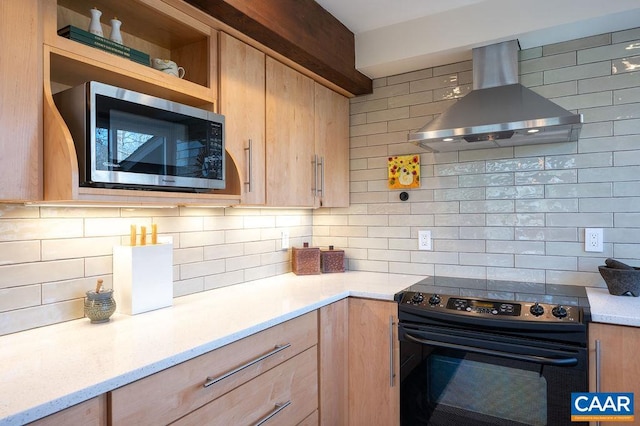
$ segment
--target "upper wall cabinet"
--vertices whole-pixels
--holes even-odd
[[[266,63],[266,186],[267,204],[272,206],[313,207],[315,202],[314,170],[316,166],[314,159],[315,152],[314,139],[314,81],[280,62],[268,57]]]
[[[275,206],[314,207],[347,207],[349,203],[349,106],[347,98],[315,82],[296,71],[272,59],[267,57],[267,99],[266,132],[267,136],[266,159],[267,204]]]
[[[226,117],[226,134],[227,150],[235,162],[241,181],[241,203],[247,205],[265,205],[265,54],[243,42],[233,37],[221,32],[219,40],[220,92],[220,105],[219,112]]]
[[[45,7],[43,15],[44,63],[44,200],[48,201],[191,204],[236,204],[239,200],[239,179],[232,161],[227,161],[227,188],[204,194],[186,194],[158,191],[142,191],[79,187],[75,147],[72,138],[53,101],[52,95],[59,91],[93,80],[216,112],[217,88],[217,32],[208,25],[160,0],[98,0],[88,3],[83,0],[43,0]],[[58,35],[58,30],[70,25],[86,31],[89,27],[91,6],[102,11],[101,21],[105,39],[111,32],[110,21],[115,17],[122,22],[121,31],[124,45],[148,54],[152,58],[171,59],[187,70],[182,79],[154,69],[148,66]]]
[[[2,0],[0,4],[0,38],[3,42],[0,64],[0,151],[0,201],[22,201],[39,200],[42,196],[42,91],[38,82],[42,81],[41,51],[42,41],[39,26],[40,4],[39,0]]]
[[[317,83],[315,87],[315,156],[317,169],[313,176],[318,180],[315,184],[317,191],[315,207],[349,207],[349,99]]]

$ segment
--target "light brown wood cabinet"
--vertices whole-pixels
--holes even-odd
[[[226,394],[180,419],[172,424],[185,426],[192,425],[216,424],[223,425],[246,425],[261,424],[267,421],[269,425],[296,425],[317,410],[318,391],[317,380],[317,350],[315,346],[264,373],[247,383],[232,390]]]
[[[312,176],[315,168],[314,159],[314,82],[308,77],[268,56],[266,62],[266,153],[267,157],[266,172],[266,194],[267,204],[271,206],[314,207],[315,195]]]
[[[41,419],[29,424],[32,426],[49,426],[72,425],[95,426],[107,426],[107,395],[104,394],[83,402]]]
[[[348,408],[348,401],[349,367],[348,363],[349,355],[348,335],[349,329],[349,302],[347,298],[319,308],[319,376],[320,396],[319,400],[320,408],[320,424],[324,426],[349,425]]]
[[[589,326],[589,388],[591,392],[634,392],[634,407],[638,407],[640,402],[640,358],[637,351],[640,347],[640,328],[627,326],[598,323],[593,322]],[[602,426],[620,424],[609,422],[600,422]],[[596,384],[598,376],[600,383],[600,388],[598,391]],[[636,423],[639,421],[636,408]]]
[[[392,302],[354,298],[349,298],[349,335],[348,339],[349,357],[348,363],[349,367],[349,425],[370,425],[391,426],[399,424],[399,343],[397,333],[397,303]]]
[[[220,105],[219,112],[225,116],[226,128],[226,149],[235,162],[241,179],[241,203],[247,205],[264,205],[265,199],[265,54],[243,42],[221,31],[219,36],[220,96]]]
[[[227,189],[213,190],[205,194],[193,194],[158,191],[143,191],[80,187],[78,181],[78,167],[74,142],[65,123],[56,108],[52,95],[64,89],[94,80],[216,112],[218,95],[217,56],[217,31],[203,22],[206,18],[203,12],[191,10],[189,14],[160,0],[96,0],[89,5],[83,0],[42,0],[42,32],[43,74],[41,80],[44,84],[43,113],[44,126],[43,161],[44,201],[76,203],[111,202],[121,204],[133,203],[194,204],[236,204],[239,200],[239,179],[235,167],[227,167]],[[57,35],[58,30],[70,24],[85,30],[89,22],[89,8],[96,6],[107,17],[117,16],[122,22],[122,37],[126,46],[145,52],[150,56],[171,59],[186,69],[185,77],[181,79],[127,59]],[[108,20],[102,19],[103,32],[110,34]]]
[[[0,201],[29,201],[42,199],[42,98],[42,33],[40,26],[41,2],[37,0],[3,0],[0,4],[0,38],[3,42],[0,64],[0,126],[2,130],[0,137],[0,183]]]
[[[349,207],[349,99],[315,82],[315,152],[320,162],[319,170],[315,173],[317,177],[319,190],[315,202],[315,207]]]
[[[317,312],[314,311],[240,340],[110,392],[112,425],[145,424],[167,424],[193,413],[189,419],[194,421],[203,416],[221,415],[219,424],[236,424],[225,420],[242,419],[241,424],[254,422],[276,409],[275,404],[290,402],[292,406],[282,410],[284,419],[293,412],[298,423],[317,409],[317,348],[318,334]],[[287,362],[295,357],[300,359],[294,362]],[[305,384],[298,383],[302,378]],[[305,351],[310,353],[302,356]]]

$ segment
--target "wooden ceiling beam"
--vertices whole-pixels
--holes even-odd
[[[313,0],[184,0],[188,3],[200,9],[216,19],[248,36],[354,95],[372,93],[372,80],[355,69],[355,45],[353,33],[334,17]]]

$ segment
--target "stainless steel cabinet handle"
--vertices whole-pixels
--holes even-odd
[[[276,345],[274,349],[234,369],[220,376],[215,378],[207,377],[203,387],[208,387],[237,373],[242,370],[247,368],[267,358],[276,354],[285,349],[289,348],[292,344],[288,343],[281,345]]]
[[[324,172],[325,166],[325,161],[324,157],[319,157],[320,177],[320,184],[319,191],[320,195],[324,197],[325,183],[325,176]]]
[[[285,408],[291,404],[291,401],[286,401],[288,402],[275,404],[275,407],[273,411],[264,417],[254,424],[254,426],[259,426],[263,424],[279,413]]]
[[[316,153],[313,157],[312,161],[313,173],[313,182],[314,180],[312,191],[314,197],[317,197],[319,189],[318,184],[318,165],[319,161],[318,156]]]
[[[595,342],[595,380],[596,392],[601,392],[601,359],[602,355],[601,350],[601,342],[598,338]],[[600,426],[600,421],[596,421],[596,426]]]
[[[248,192],[252,192],[252,139],[248,139],[248,147],[244,150],[248,152],[248,168],[247,166],[248,181],[243,183],[249,186],[248,187]]]
[[[390,387],[394,387],[395,372],[394,369],[394,327],[395,323],[392,315],[389,318],[389,339],[390,371]]]

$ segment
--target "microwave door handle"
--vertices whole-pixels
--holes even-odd
[[[540,364],[564,367],[568,367],[577,365],[578,361],[576,357],[562,358],[557,359],[539,356],[519,354],[487,349],[452,343],[441,342],[437,341],[419,338],[405,332],[406,339],[416,343],[438,347],[458,350],[481,354],[517,360]]]

